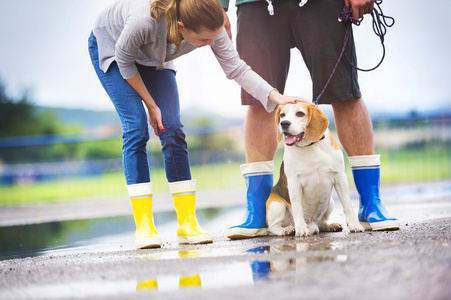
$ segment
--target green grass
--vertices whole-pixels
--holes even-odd
[[[0,206],[14,206],[32,203],[73,201],[82,198],[112,196],[127,196],[127,191],[124,176],[122,172],[113,172],[95,176],[65,179],[44,182],[30,183],[25,183],[9,186],[0,186]],[[224,163],[222,164],[216,164],[197,166],[192,166],[191,171],[193,178],[197,180],[197,186],[198,190],[216,189],[235,188],[244,186],[244,182],[240,175],[239,163]],[[154,193],[163,192],[169,192],[169,188],[164,169],[154,169],[151,174],[153,185]]]
[[[430,181],[447,179],[451,179],[451,153],[446,150],[446,148],[437,148],[429,148],[423,151],[408,150],[396,151],[390,151],[380,152],[381,156],[381,183],[387,183],[414,182]]]
[[[127,196],[125,180],[122,172],[115,172],[96,176],[58,180],[46,182],[28,183],[0,187],[0,206],[14,206],[32,203],[74,201],[75,199],[106,196]],[[414,150],[378,151],[381,155],[381,184],[408,182],[433,181],[437,180],[450,179],[451,154],[444,148],[432,147],[425,150]],[[221,164],[197,165],[191,167],[192,177],[197,180],[197,190],[238,188],[246,186],[240,174],[239,163],[223,163]],[[154,169],[151,175],[155,193],[166,192],[170,193],[164,170],[160,169]],[[279,151],[275,163],[275,181],[277,181],[281,159],[281,151]],[[352,181],[351,171],[347,165],[348,180]]]

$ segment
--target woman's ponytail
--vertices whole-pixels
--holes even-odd
[[[182,38],[178,31],[178,27],[177,23],[179,19],[178,6],[181,0],[155,0],[151,5],[151,16],[156,19],[158,19],[164,14],[166,18],[168,26],[167,34],[167,38],[170,42],[174,43],[177,48],[179,49],[181,45]]]
[[[197,33],[202,28],[213,31],[223,26],[224,22],[224,12],[218,1],[219,0],[156,0],[151,5],[151,16],[156,19],[160,18],[164,13],[168,24],[167,37],[168,41],[175,44],[178,49],[180,49],[182,38],[179,32],[177,22],[182,21],[186,29]]]

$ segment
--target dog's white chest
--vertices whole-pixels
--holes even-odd
[[[344,171],[342,166],[343,158],[341,153],[334,153],[330,151],[325,152],[321,151],[321,147],[312,146],[311,149],[292,148],[285,149],[284,157],[285,165],[285,171],[288,179],[288,186],[291,198],[291,193],[299,194],[302,201],[303,212],[305,220],[318,220],[326,211],[330,201],[332,190],[336,181],[335,179],[338,174]],[[292,201],[297,198],[293,196]]]

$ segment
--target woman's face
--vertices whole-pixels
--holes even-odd
[[[179,31],[180,33],[187,42],[194,46],[198,48],[205,46],[213,46],[214,44],[214,40],[219,34],[222,30],[223,28],[221,27],[214,31],[211,31],[207,29],[203,28],[200,29],[198,33],[186,29],[181,21],[179,21],[178,24]]]

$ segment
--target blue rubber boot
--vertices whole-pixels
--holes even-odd
[[[366,155],[364,156],[357,156],[349,157],[349,161],[352,169],[355,184],[360,196],[358,217],[361,224],[366,230],[398,230],[400,226],[399,220],[389,214],[387,210],[381,201],[379,194],[380,174],[380,155]]]
[[[225,232],[230,239],[243,239],[267,235],[266,212],[266,201],[270,194],[273,184],[273,173],[274,169],[273,165],[274,161],[266,161],[241,165],[241,170],[242,174],[245,179],[247,188],[247,193],[246,220],[241,224],[230,228]]]
[[[251,261],[250,266],[252,271],[252,275],[254,283],[255,283],[262,280],[268,280],[271,272],[271,266],[269,261],[260,261],[256,260],[258,261]],[[247,250],[246,252],[251,253],[259,254],[264,253],[269,253],[269,246],[261,246],[263,247],[259,247]]]

